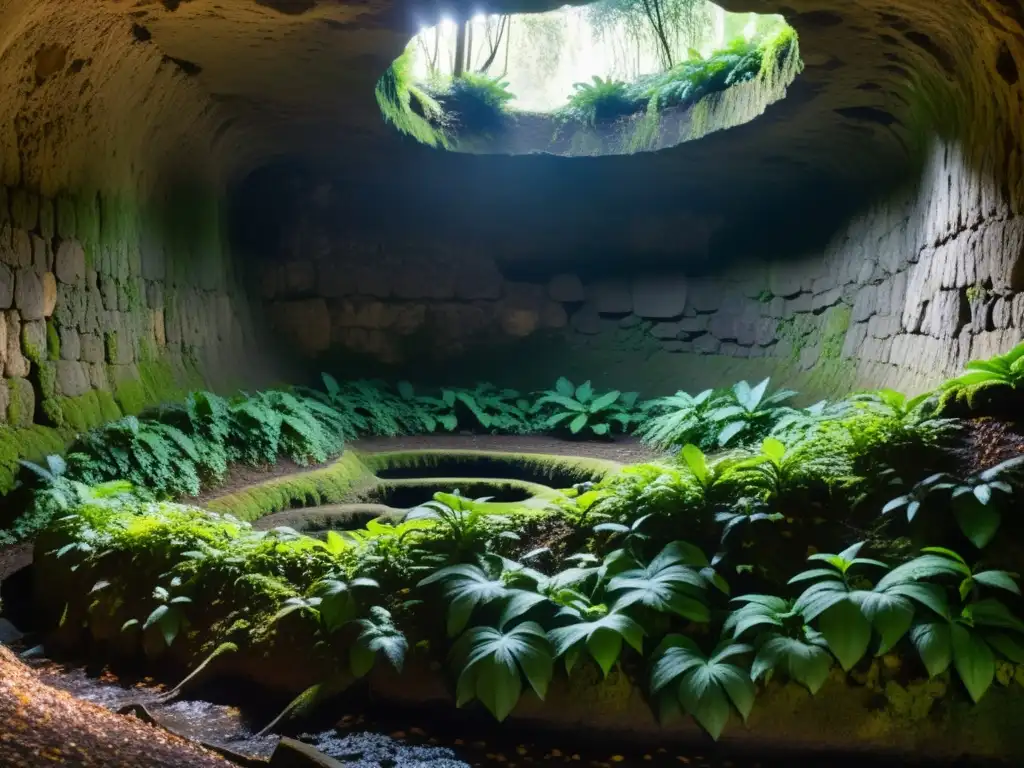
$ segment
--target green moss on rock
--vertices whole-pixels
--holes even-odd
[[[84,432],[120,418],[121,414],[120,410],[110,394],[106,392],[93,390],[74,398],[59,398],[59,405],[63,424],[68,428],[76,432]]]
[[[355,490],[371,488],[377,481],[372,472],[355,452],[347,451],[342,457],[326,468],[275,479],[212,500],[205,506],[212,511],[230,514],[241,520],[252,521],[269,514],[294,508],[342,502]]]
[[[60,339],[54,323],[52,319],[47,321],[46,329],[47,331],[47,354],[50,361],[55,361],[60,359]]]
[[[48,454],[63,453],[66,447],[66,440],[58,430],[36,425],[26,428],[14,428],[7,426],[0,426],[0,495],[8,494],[14,488],[16,476],[20,470],[19,459],[37,462],[42,461]]]

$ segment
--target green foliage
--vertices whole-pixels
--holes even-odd
[[[943,386],[945,390],[975,386],[983,384],[997,383],[1017,390],[1024,385],[1024,342],[1021,342],[1005,354],[995,356],[986,360],[977,360],[966,363],[965,368],[967,372],[946,382]]]
[[[457,489],[452,493],[435,493],[433,500],[410,510],[405,517],[405,521],[431,521],[434,525],[435,534],[432,538],[434,545],[440,548],[449,559],[457,560],[469,553],[482,551],[487,541],[510,522],[509,518],[494,513],[487,505],[490,497],[471,499],[463,498]],[[513,533],[506,531],[500,535],[515,537]]]
[[[660,109],[691,105],[708,94],[723,91],[732,86],[753,79],[759,75],[762,67],[761,50],[758,43],[737,37],[724,48],[713,53],[707,59],[695,55],[666,72],[640,79],[633,87],[636,92],[648,98],[655,98]]]
[[[641,106],[636,97],[631,95],[626,83],[610,78],[603,80],[598,76],[594,76],[591,83],[583,82],[573,83],[573,92],[567,104],[559,112],[559,116],[564,120],[577,122],[592,126],[613,122],[621,117],[637,112]]]
[[[506,127],[509,119],[507,103],[515,97],[508,89],[508,82],[500,78],[472,72],[468,72],[451,79],[445,88],[434,92],[433,96],[444,112],[446,121],[451,131],[461,137],[476,135],[490,136],[498,133]]]
[[[522,692],[522,680],[524,676],[534,693],[543,701],[553,673],[554,659],[550,644],[543,629],[534,622],[525,622],[513,628],[504,630],[488,627],[475,627],[466,631],[452,649],[451,656],[452,664],[459,672],[456,695],[458,707],[476,699],[480,700],[497,720],[504,720],[518,701]]]
[[[643,419],[635,432],[643,441],[657,448],[665,450],[691,443],[699,444],[705,448],[709,448],[706,437],[707,429],[706,420],[717,399],[714,390],[706,390],[693,396],[681,391],[672,396],[647,401],[641,407]]]
[[[930,611],[917,618],[909,636],[930,676],[942,674],[952,663],[973,701],[980,701],[994,680],[996,658],[1000,656],[1014,663],[1021,663],[1024,657],[1024,623],[997,599],[980,596],[984,589],[996,589],[1020,597],[1015,575],[1002,571],[972,569],[956,552],[941,548],[924,548],[922,556],[893,570],[880,581],[878,586],[884,588],[900,582],[916,588],[929,598],[926,604]]]
[[[745,636],[753,636],[756,655],[751,668],[751,678],[756,681],[771,674],[774,670],[782,670],[787,677],[805,686],[812,694],[816,694],[827,678],[832,662],[828,644],[822,635],[807,625],[793,601],[769,595],[746,595],[734,599],[741,607],[731,613],[723,626],[723,632],[730,633],[735,640]]]
[[[765,379],[753,388],[745,381],[739,382],[710,409],[707,417],[717,431],[716,442],[721,447],[737,443],[750,443],[763,438],[773,425],[790,412],[783,404],[796,394],[788,389],[768,393],[769,379]]]
[[[574,435],[587,430],[597,436],[609,436],[613,431],[626,431],[636,418],[635,409],[637,393],[622,393],[616,390],[598,394],[588,381],[578,386],[563,377],[557,381],[555,389],[544,393],[534,402],[533,411],[543,416],[543,426],[549,429],[566,428]]]
[[[437,101],[413,82],[411,74],[413,49],[410,45],[392,64],[379,79],[375,87],[375,97],[384,119],[401,132],[413,137],[418,141],[433,147],[448,147],[449,141],[445,127],[444,113]]]
[[[650,691],[659,701],[663,718],[679,709],[691,715],[717,741],[733,708],[745,721],[753,707],[756,691],[748,671],[731,660],[748,655],[753,649],[748,644],[724,643],[709,656],[705,656],[693,640],[682,635],[672,634],[665,638],[654,655],[650,681]]]
[[[985,548],[994,538],[1002,522],[1001,509],[1020,483],[1020,472],[1024,464],[1024,457],[1017,457],[1000,463],[981,472],[963,479],[957,479],[945,473],[933,474],[915,484],[908,492],[890,500],[883,508],[882,513],[887,514],[905,509],[908,523],[913,523],[921,510],[926,507],[943,507],[952,512],[962,533],[979,549]]]
[[[704,489],[693,474],[685,470],[658,464],[639,464],[626,467],[620,472],[595,485],[591,490],[576,498],[576,506],[585,514],[597,512],[618,521],[631,520],[649,514],[688,521],[698,522],[704,505]]]

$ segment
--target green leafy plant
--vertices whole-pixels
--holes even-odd
[[[456,692],[457,706],[463,706],[474,699],[478,699],[499,722],[507,717],[521,696],[523,676],[539,699],[544,700],[553,672],[554,656],[545,631],[535,622],[526,622],[505,630],[482,626],[468,629],[453,646],[450,656],[452,665],[459,673]]]
[[[1001,504],[1013,494],[1015,485],[1020,482],[1020,470],[1024,463],[1024,457],[1017,457],[1006,461],[963,479],[956,479],[945,473],[933,474],[914,485],[909,492],[891,500],[883,507],[883,514],[905,509],[908,522],[913,522],[923,506],[936,496],[948,491],[948,500],[958,525],[965,536],[979,549],[986,547],[997,533],[1002,521]]]
[[[667,545],[650,563],[623,571],[609,580],[605,591],[614,599],[613,610],[622,611],[635,606],[642,606],[657,612],[675,614],[694,622],[708,622],[710,618],[707,589],[711,584],[721,587],[722,582],[714,577],[710,569],[710,562],[700,549],[686,542],[676,541]]]
[[[373,667],[378,655],[382,653],[396,671],[401,672],[408,647],[408,642],[405,636],[394,624],[390,612],[379,606],[372,606],[369,610],[369,616],[355,621],[360,631],[350,651],[350,669],[356,678],[365,676]]]
[[[597,436],[607,436],[615,430],[625,431],[635,419],[634,407],[637,399],[637,393],[624,393],[614,390],[601,394],[595,392],[589,381],[577,387],[564,377],[557,381],[555,389],[546,392],[534,403],[534,410],[545,415],[544,426],[548,428],[567,427],[573,435],[588,430]]]
[[[558,615],[566,625],[550,630],[548,636],[554,648],[554,657],[564,657],[567,672],[571,673],[581,655],[585,652],[597,663],[606,677],[609,673],[621,654],[624,642],[642,655],[644,630],[639,623],[625,613],[610,610],[603,604],[591,605],[580,596],[561,609]]]
[[[467,72],[452,79],[443,90],[435,91],[432,95],[444,112],[451,131],[461,136],[476,135],[492,135],[500,132],[506,127],[508,119],[508,103],[516,97],[509,89],[509,83],[500,78],[472,72]]]
[[[946,382],[942,387],[947,390],[982,385],[999,384],[1014,389],[1020,389],[1024,384],[1024,342],[1021,342],[1004,354],[994,356],[986,360],[974,360],[965,364],[965,373]]]
[[[466,628],[475,609],[492,603],[502,604],[514,596],[508,584],[508,576],[504,571],[500,558],[484,557],[475,565],[463,563],[447,566],[436,571],[419,582],[418,586],[422,588],[436,583],[441,585],[445,601],[448,605],[447,631],[450,638],[458,635]]]
[[[709,389],[692,396],[680,390],[675,395],[646,401],[641,407],[642,415],[636,433],[644,442],[662,450],[691,443],[698,444],[704,448],[713,447],[708,440],[707,418],[709,413],[715,406],[718,399],[714,391]]]
[[[753,648],[747,644],[723,643],[709,656],[705,656],[693,640],[682,635],[670,634],[662,641],[653,658],[649,687],[652,695],[657,697],[663,718],[680,709],[692,716],[715,740],[719,738],[733,708],[745,722],[753,706],[756,690],[750,675],[744,667],[737,666],[732,660],[752,652]]]
[[[794,396],[795,392],[788,390],[779,390],[768,394],[769,379],[765,379],[753,388],[744,380],[734,385],[729,394],[723,397],[707,414],[707,418],[717,426],[716,442],[722,447],[739,442],[749,443],[763,438],[776,422],[791,411],[782,404]]]
[[[1024,663],[1024,623],[999,600],[980,596],[983,589],[997,589],[1020,597],[1015,575],[1002,571],[972,569],[960,555],[945,548],[925,548],[921,557],[895,568],[878,583],[880,587],[887,588],[890,582],[914,583],[918,587],[930,590],[929,614],[918,619],[911,630],[909,636],[930,676],[940,675],[952,664],[972,699],[977,703],[993,683],[997,654],[1014,663]],[[921,583],[929,580],[945,584]]]
[[[170,647],[183,629],[190,625],[185,615],[185,606],[192,603],[191,597],[183,595],[172,595],[171,590],[178,590],[182,584],[180,578],[176,577],[170,581],[170,589],[159,586],[154,588],[152,596],[158,603],[141,626],[144,631],[156,626],[166,646]],[[129,621],[122,628],[122,632],[137,621]]]
[[[858,405],[867,411],[887,418],[889,429],[885,440],[896,450],[910,446],[933,445],[942,444],[959,431],[960,425],[955,419],[941,418],[937,415],[938,402],[935,393],[925,393],[912,397],[891,389],[882,389],[872,392],[859,394],[850,398],[850,402]]]
[[[820,632],[845,671],[849,671],[867,652],[875,631],[879,637],[877,655],[887,653],[909,630],[913,622],[916,604],[931,608],[935,605],[935,592],[917,583],[906,573],[884,574],[889,567],[879,561],[857,556],[863,544],[857,543],[838,554],[814,554],[807,560],[822,563],[826,566],[805,571],[792,578],[790,584],[813,581],[796,600],[794,608],[808,624],[816,621]],[[880,569],[884,576],[873,588],[862,574],[865,568]]]
[[[573,91],[566,105],[560,112],[563,119],[576,121],[591,126],[612,122],[624,116],[632,114],[643,108],[645,102],[631,96],[626,83],[610,78],[604,79],[595,75],[590,82],[578,82],[573,84]]]
[[[756,655],[751,668],[751,678],[756,681],[776,670],[780,669],[791,679],[803,685],[814,695],[827,679],[832,662],[828,644],[822,635],[806,624],[802,615],[791,600],[768,595],[745,595],[732,600],[742,606],[730,614],[723,627],[723,632],[730,633],[735,641],[746,635],[753,636]]]
[[[447,551],[450,556],[457,559],[470,552],[483,551],[487,538],[496,534],[506,537],[515,537],[514,533],[507,531],[498,533],[501,528],[509,525],[511,521],[508,517],[495,513],[486,506],[491,497],[472,499],[464,498],[457,489],[454,493],[435,493],[433,500],[407,511],[405,521],[430,521],[434,523],[437,534],[436,539]]]
[[[721,542],[723,546],[727,543],[731,535],[741,529],[760,522],[768,522],[775,523],[785,519],[783,514],[770,511],[770,507],[760,498],[746,496],[741,498],[725,509],[715,513],[715,521],[723,526],[721,537]]]

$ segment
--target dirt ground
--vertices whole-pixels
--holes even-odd
[[[10,768],[47,765],[141,768],[177,768],[184,766],[199,768],[231,768],[234,764],[164,730],[147,725],[131,716],[120,716],[94,704],[76,699],[69,694],[46,685],[9,650],[0,645],[0,765]]]

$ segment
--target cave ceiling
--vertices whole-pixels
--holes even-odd
[[[418,28],[441,17],[479,11],[479,5],[369,0],[150,0],[95,3],[60,0],[0,0],[0,27],[6,31],[3,85],[15,89],[0,104],[13,119],[16,158],[6,157],[3,170],[7,181],[27,181],[44,190],[102,176],[104,165],[121,163],[120,176],[158,180],[195,166],[227,188],[261,166],[294,159],[331,173],[346,188],[354,211],[379,207],[383,195],[399,206],[426,199],[450,209],[472,206],[516,212],[536,207],[582,224],[602,212],[741,211],[841,207],[878,184],[893,182],[909,171],[913,130],[912,93],[919,75],[967,86],[976,62],[1014,84],[1023,13],[1014,0],[719,0],[727,10],[782,14],[798,31],[805,68],[784,98],[751,123],[656,153],[598,158],[471,156],[431,150],[401,136],[382,120],[373,95],[374,83]],[[543,11],[562,3],[489,0],[487,12]]]

